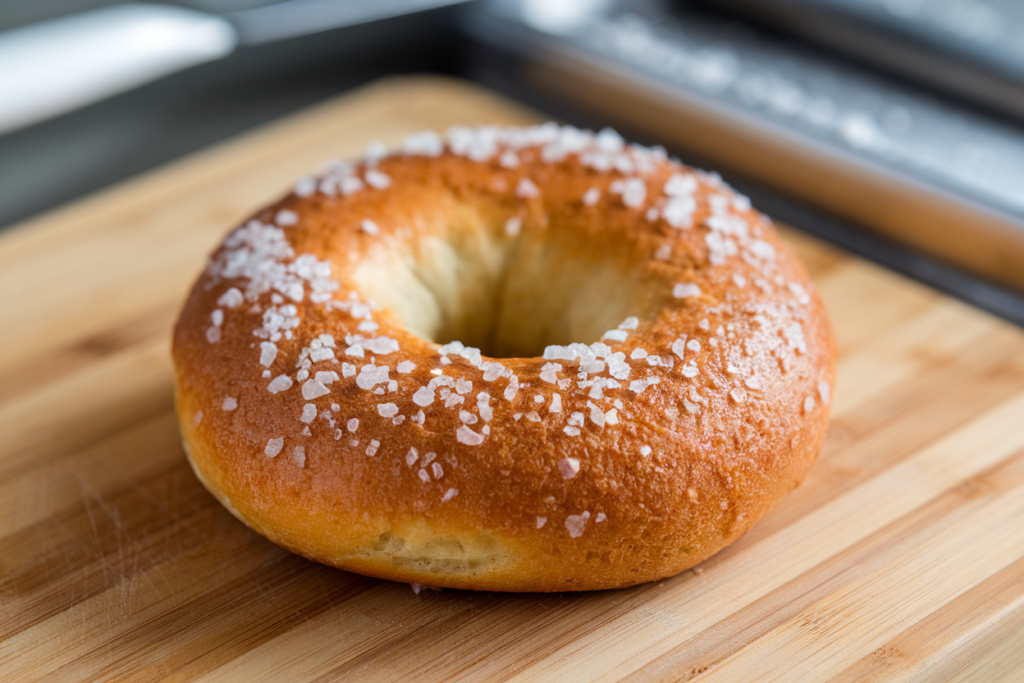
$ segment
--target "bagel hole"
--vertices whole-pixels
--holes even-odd
[[[606,331],[617,327],[626,317],[643,315],[642,283],[630,274],[629,254],[613,248],[604,242],[580,237],[578,231],[552,229],[529,231],[526,225],[517,239],[506,236],[501,225],[456,225],[438,235],[422,238],[402,255],[375,254],[357,269],[356,277],[364,294],[396,314],[411,332],[439,344],[459,341],[493,358],[540,357],[546,346],[598,342]]]

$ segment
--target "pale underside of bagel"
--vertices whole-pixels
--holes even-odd
[[[692,227],[674,228],[638,206],[626,206],[609,186],[623,174],[594,171],[574,159],[547,163],[526,150],[513,168],[452,155],[391,157],[372,163],[389,185],[348,195],[289,196],[254,217],[268,227],[286,210],[299,218],[279,227],[295,255],[308,254],[331,264],[332,304],[302,297],[291,339],[279,338],[267,369],[260,361],[272,291],[250,294],[244,278],[229,278],[212,265],[195,286],[174,332],[177,405],[189,459],[203,484],[237,517],[267,538],[311,559],[372,576],[444,587],[514,591],[584,590],[626,586],[669,576],[697,564],[740,536],[807,473],[824,439],[836,348],[823,306],[803,270],[764,219],[748,208],[727,209],[746,222],[765,261],[744,258],[742,238],[737,257],[709,262],[708,196],[733,193],[701,176]],[[625,328],[605,339],[605,357],[569,360],[550,350],[575,342],[591,344],[626,321]],[[648,198],[686,167],[661,160],[645,177]],[[330,335],[335,345],[302,374],[302,359],[320,335]],[[396,347],[354,354],[360,338],[391,339]],[[317,371],[338,374],[321,395],[307,390]],[[225,307],[230,286],[247,293],[244,303]],[[386,365],[387,384],[360,379]],[[286,374],[290,386],[272,393],[267,386]],[[455,340],[482,353],[465,352],[441,345]],[[529,178],[538,192],[522,192],[522,178]],[[426,391],[442,375],[453,383]],[[210,319],[223,318],[212,342]],[[599,202],[581,200],[597,187]],[[594,378],[617,385],[594,389]],[[614,362],[621,378],[611,382]]]

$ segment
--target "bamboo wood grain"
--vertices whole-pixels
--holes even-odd
[[[810,269],[830,308],[842,349],[833,420],[822,457],[805,482],[738,543],[681,576],[625,590],[590,594],[508,595],[427,591],[417,596],[407,586],[365,578],[307,562],[264,541],[230,516],[200,486],[184,461],[171,404],[169,329],[187,289],[210,249],[233,224],[329,157],[355,157],[371,139],[394,143],[415,130],[481,122],[525,123],[538,115],[466,84],[432,77],[386,80],[67,207],[0,235],[0,426],[0,676],[5,680],[675,681],[680,680],[1020,680],[1024,662],[1024,333],[998,320],[792,231],[784,233]]]

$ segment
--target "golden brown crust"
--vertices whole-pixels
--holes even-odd
[[[309,558],[368,575],[435,586],[508,591],[584,590],[625,586],[669,576],[693,566],[737,538],[804,477],[823,443],[835,370],[835,345],[820,297],[768,221],[714,177],[694,172],[649,150],[616,147],[615,139],[587,137],[587,145],[628,171],[606,170],[602,158],[550,149],[573,134],[548,127],[533,145],[513,137],[489,150],[479,130],[453,133],[442,155],[403,154],[336,167],[260,213],[228,237],[194,287],[174,331],[177,407],[191,463],[204,483],[235,515],[272,540]],[[494,358],[427,340],[428,334],[475,343],[504,357]],[[557,347],[574,341],[589,344],[629,315],[638,319],[596,346]]]

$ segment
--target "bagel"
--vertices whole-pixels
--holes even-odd
[[[173,332],[176,404],[186,451],[198,478],[231,513],[260,534],[302,556],[360,574],[439,587],[504,591],[565,591],[623,587],[673,575],[702,561],[741,535],[805,476],[824,440],[835,371],[835,341],[822,303],[804,270],[765,217],[715,175],[687,168],[659,149],[628,145],[612,130],[596,133],[547,124],[529,128],[452,128],[445,136],[422,132],[389,155],[378,143],[359,162],[331,164],[230,233],[212,256],[188,297]]]

